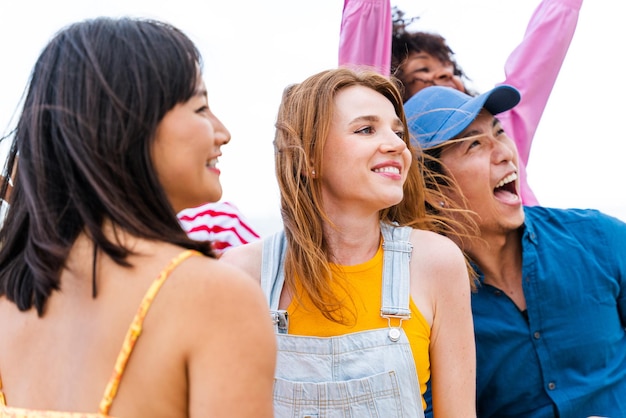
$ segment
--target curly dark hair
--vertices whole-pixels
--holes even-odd
[[[412,52],[425,52],[434,57],[445,64],[452,64],[454,71],[454,75],[462,78],[469,79],[454,58],[454,52],[447,44],[445,38],[440,35],[428,32],[414,31],[408,31],[407,27],[420,18],[418,17],[405,18],[405,13],[395,5],[392,10],[392,21],[393,25],[391,67],[391,73],[400,79],[403,80],[401,67],[404,62]]]

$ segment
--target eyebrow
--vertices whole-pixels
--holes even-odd
[[[363,116],[359,116],[352,120],[350,123],[354,123],[364,121],[371,122],[375,122],[380,120],[380,118],[376,116],[372,115],[367,115]]]
[[[433,58],[437,61],[441,61],[439,59],[433,56],[433,55],[423,51],[419,51],[421,52],[416,52],[414,56],[414,59],[424,59]]]
[[[472,131],[468,131],[463,134],[458,136],[456,139],[459,140],[467,139],[473,137],[481,135],[481,132],[477,130],[470,130]]]
[[[360,116],[350,121],[350,124],[352,124],[360,122],[378,122],[382,119],[380,117],[373,115],[363,115],[365,116]],[[401,122],[400,118],[396,117],[394,121],[395,127],[403,127],[402,120]]]
[[[468,131],[463,134],[458,136],[456,139],[460,140],[465,139],[483,134],[478,130],[470,130],[472,131]],[[500,124],[500,120],[493,116],[492,121],[492,128],[494,128]]]
[[[199,96],[203,97],[207,97],[208,94],[206,88],[202,87],[198,87],[200,88],[196,88],[193,94],[194,97],[198,97]]]

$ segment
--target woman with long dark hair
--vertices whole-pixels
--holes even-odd
[[[0,232],[0,416],[70,416],[52,411],[74,411],[86,416],[213,417],[272,417],[271,395],[275,357],[275,343],[262,293],[248,275],[215,259],[209,243],[188,239],[176,217],[177,211],[222,197],[216,162],[231,135],[209,108],[206,89],[201,74],[201,58],[195,46],[181,31],[167,24],[149,20],[100,18],[71,25],[58,33],[43,50],[34,68],[5,171],[5,182],[14,181],[8,213]]]

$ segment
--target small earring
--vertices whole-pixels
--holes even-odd
[[[314,169],[311,171],[311,175],[314,179],[316,175],[316,174],[315,170]]]
[[[444,201],[440,201],[439,204],[441,208],[442,206],[442,208],[446,206]]]

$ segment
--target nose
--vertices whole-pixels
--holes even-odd
[[[212,118],[212,123],[214,128],[215,138],[216,145],[221,146],[229,143],[231,139],[231,135],[229,131],[217,116],[216,117],[213,113]]]
[[[403,138],[401,138],[394,130],[390,130],[389,134],[386,135],[384,140],[381,144],[380,150],[384,153],[401,153],[407,149],[407,145]]]
[[[494,149],[493,156],[495,164],[513,162],[517,155],[517,150],[515,144],[508,137],[504,140],[494,140]]]
[[[442,86],[447,86],[451,85],[454,75],[450,68],[444,67],[435,73],[432,81],[435,85]]]

